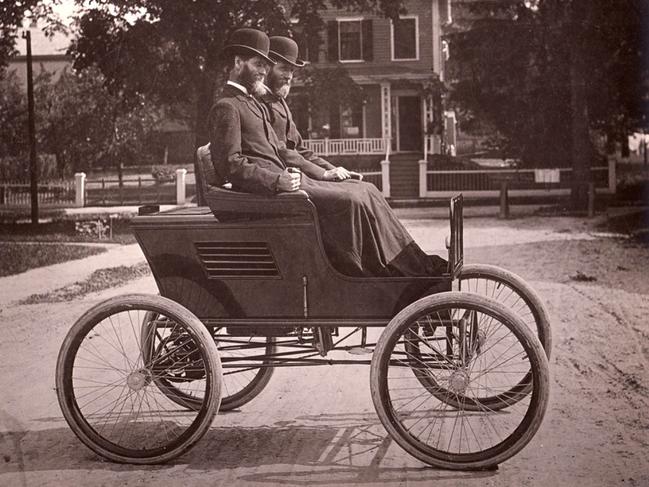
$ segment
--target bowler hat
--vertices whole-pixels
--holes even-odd
[[[302,67],[307,64],[305,61],[298,59],[298,45],[293,39],[282,36],[271,36],[270,41],[269,55],[275,62],[284,62],[296,67]]]
[[[268,56],[270,41],[268,37],[264,32],[250,28],[242,28],[234,31],[230,37],[228,43],[223,49],[223,54],[232,53],[245,52],[259,56],[272,64],[276,63]]]

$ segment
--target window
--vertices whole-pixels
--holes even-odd
[[[341,108],[340,114],[341,136],[344,138],[359,138],[363,137],[363,109],[361,104],[354,106]]]
[[[352,18],[345,18],[328,22],[328,60],[331,62],[348,62],[371,61],[373,58],[373,46],[372,19]]]
[[[340,61],[355,61],[362,60],[362,39],[361,21],[339,21],[339,41]]]
[[[404,17],[392,23],[392,60],[417,60],[419,57],[418,32],[418,17]]]

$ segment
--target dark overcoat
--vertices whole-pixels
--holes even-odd
[[[286,167],[299,167],[303,173],[301,187],[316,205],[324,247],[333,266],[343,274],[355,276],[429,275],[437,273],[428,257],[415,243],[396,217],[381,194],[374,185],[354,180],[332,182],[319,180],[325,169],[301,156],[297,151],[287,148],[272,129],[268,112],[261,103],[234,87],[227,86],[210,113],[210,136],[212,161],[219,180],[208,183],[217,184],[230,181],[234,189],[256,193],[274,193],[276,186],[277,178]]]
[[[336,167],[326,160],[318,156],[310,149],[306,147],[294,121],[291,111],[283,98],[272,93],[260,97],[268,109],[272,126],[279,139],[285,143],[288,149],[292,149],[299,153],[303,158],[326,170],[334,169]]]

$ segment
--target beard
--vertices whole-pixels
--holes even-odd
[[[279,76],[275,75],[273,71],[271,70],[268,81],[270,89],[274,94],[283,98],[287,98],[290,91],[291,86],[291,82],[283,82]]]
[[[249,93],[256,96],[260,96],[264,95],[268,93],[267,89],[263,82],[263,76],[261,77],[256,76],[254,72],[246,65],[244,64],[240,73],[239,72],[239,77],[238,82],[248,89]]]
[[[290,85],[289,83],[285,83],[280,86],[274,90],[275,94],[283,98],[287,98],[288,95],[290,91]]]

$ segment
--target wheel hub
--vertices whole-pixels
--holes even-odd
[[[449,378],[449,389],[452,393],[457,394],[464,394],[468,386],[470,379],[469,374],[463,369],[458,369],[453,372]]]
[[[140,369],[131,373],[127,376],[127,384],[130,389],[134,391],[139,391],[145,387],[150,383],[151,379],[151,374],[148,370],[144,369]]]

